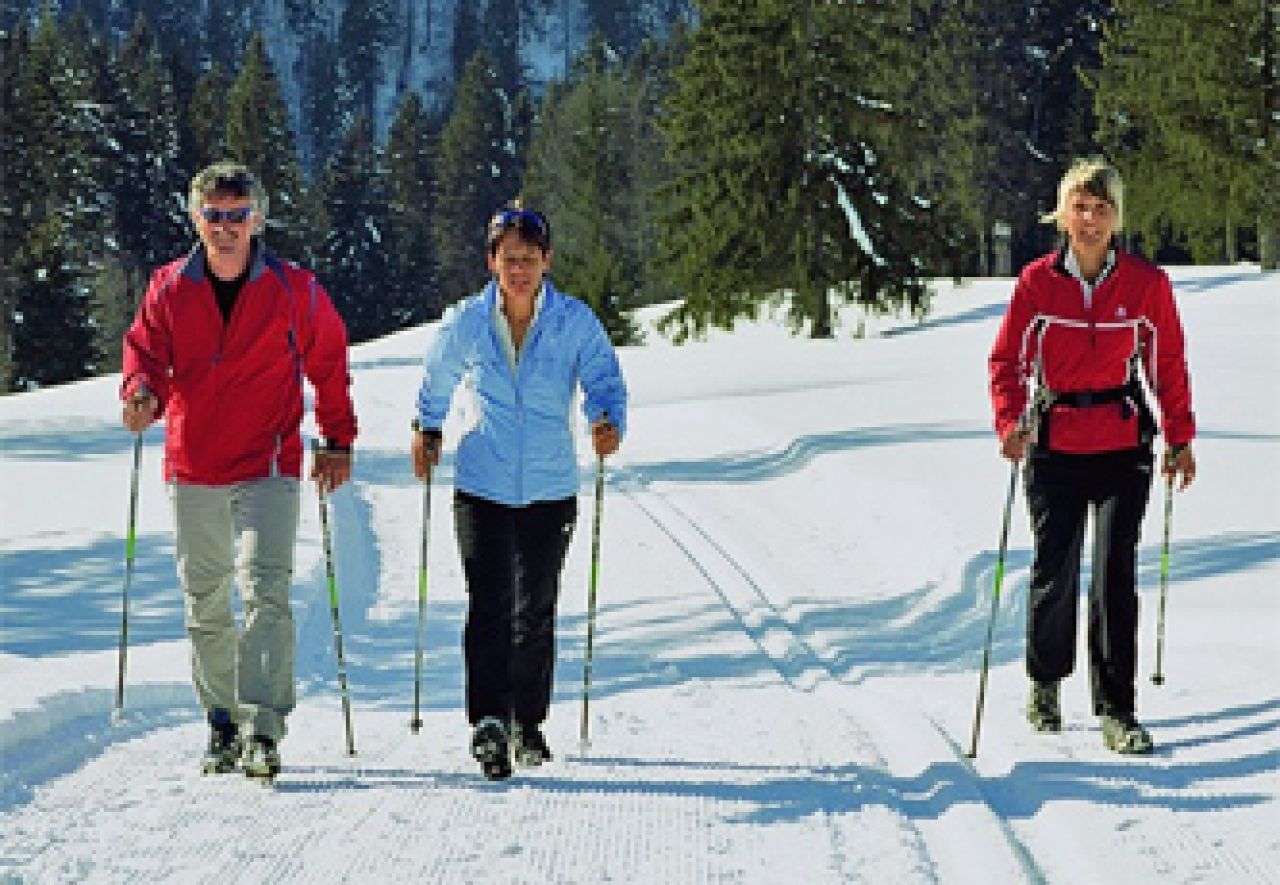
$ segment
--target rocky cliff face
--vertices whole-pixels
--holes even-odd
[[[666,34],[676,20],[692,16],[692,0],[52,0],[53,11],[63,18],[77,11],[87,16],[94,30],[117,42],[124,39],[139,15],[145,16],[164,48],[198,71],[215,62],[236,71],[250,34],[262,33],[288,105],[303,157],[309,161],[312,128],[349,122],[352,111],[370,113],[379,137],[385,137],[400,101],[412,89],[432,108],[446,106],[463,65],[478,48],[492,56],[506,83],[540,92],[550,80],[561,78],[594,31],[625,52],[646,37]],[[0,0],[0,28],[22,15],[35,20],[50,0]]]

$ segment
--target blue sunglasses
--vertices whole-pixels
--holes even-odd
[[[526,209],[510,209],[495,213],[490,220],[489,227],[491,233],[514,229],[530,229],[538,236],[545,239],[549,237],[549,231],[546,219],[538,212]]]
[[[218,224],[226,222],[234,224],[241,224],[247,221],[253,212],[252,207],[240,207],[232,209],[219,209],[211,207],[201,207],[200,216],[207,222],[214,224]]]

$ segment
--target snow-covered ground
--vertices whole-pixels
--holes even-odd
[[[1122,758],[1104,750],[1080,671],[1065,685],[1065,733],[1033,736],[1024,721],[1023,621],[1030,546],[1022,498],[1015,509],[978,759],[966,761],[1008,472],[990,434],[984,362],[1011,285],[1003,280],[942,287],[929,322],[881,324],[866,340],[797,341],[769,320],[678,349],[658,338],[622,353],[634,400],[630,437],[607,471],[589,748],[578,745],[593,474],[584,466],[580,526],[564,573],[557,699],[548,730],[556,761],[497,785],[481,779],[467,754],[459,647],[464,598],[449,516],[450,453],[433,489],[423,731],[410,734],[421,496],[407,464],[407,428],[428,328],[413,330],[354,350],[355,399],[363,427],[355,480],[331,501],[358,756],[346,756],[315,496],[306,497],[295,588],[300,696],[275,788],[197,773],[206,732],[190,688],[168,507],[159,474],[160,430],[145,434],[125,721],[111,725],[132,439],[118,425],[114,378],[0,399],[0,686],[0,881],[703,883],[1269,882],[1280,876],[1280,279],[1246,266],[1173,270],[1188,337],[1198,413],[1200,478],[1174,505],[1164,687],[1152,686],[1163,496],[1155,489],[1141,547],[1140,711],[1159,745],[1151,758]]]

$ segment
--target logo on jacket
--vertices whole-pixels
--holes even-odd
[[[1127,316],[1127,312],[1125,306],[1119,306],[1116,311],[1116,315],[1117,319],[1124,320]]]

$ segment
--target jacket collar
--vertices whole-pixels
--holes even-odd
[[[192,282],[202,282],[206,277],[206,270],[205,251],[202,244],[197,243],[188,254],[182,266],[181,275]],[[260,239],[254,237],[251,247],[249,282],[255,282],[268,268],[268,262],[275,263]]]
[[[1078,263],[1073,260],[1068,263],[1069,253],[1069,242],[1064,238],[1056,252],[1052,264],[1052,269],[1060,275],[1074,278],[1078,275],[1072,271],[1073,266],[1078,268]],[[1120,261],[1121,251],[1115,238],[1113,235],[1104,264],[1103,272],[1100,276],[1099,281],[1109,275],[1118,265]]]
[[[535,318],[544,314],[558,307],[562,297],[560,293],[554,287],[549,279],[544,278],[540,292],[535,298]],[[492,279],[486,284],[482,294],[487,309],[491,312],[500,310],[499,303],[500,296],[497,281]]]

